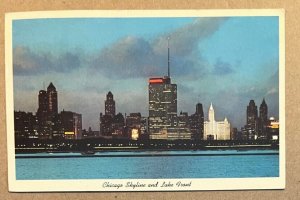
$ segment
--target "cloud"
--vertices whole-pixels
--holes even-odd
[[[274,87],[272,88],[271,89],[267,91],[266,96],[269,95],[273,94],[278,93],[278,92],[277,88]]]
[[[182,76],[189,76],[196,71],[201,74],[205,73],[204,67],[205,63],[198,51],[198,46],[200,41],[210,36],[217,31],[220,26],[224,22],[225,18],[205,18],[203,19],[197,19],[192,23],[177,29],[172,32],[165,33],[152,40],[148,40],[138,37],[130,36],[122,38],[112,45],[101,50],[94,58],[91,62],[91,68],[94,73],[101,73],[111,78],[119,78],[123,79],[140,77],[159,76],[167,73],[167,57],[168,37],[170,37],[169,44],[170,49],[171,75]]]
[[[218,59],[216,63],[214,64],[213,69],[213,74],[218,75],[226,75],[234,72],[230,63],[224,62],[219,59]]]
[[[91,61],[91,65],[94,72],[103,73],[107,76],[113,78],[133,78],[143,76],[148,76],[151,74],[158,74],[161,61],[161,57],[155,55],[152,48],[149,43],[145,39],[129,36],[121,39],[111,46],[106,48],[102,49],[99,55]]]
[[[170,33],[167,33],[156,39],[153,43],[154,48],[156,53],[157,52],[160,54],[164,54],[166,47],[166,43],[168,36],[170,39],[170,46],[172,50],[172,55],[177,56],[186,56],[197,49],[199,42],[206,38],[210,36],[219,29],[219,28],[226,19],[227,18],[198,18],[191,23],[187,25],[177,29]]]
[[[50,72],[55,72],[66,73],[75,70],[81,66],[81,59],[78,53],[65,52],[57,56],[53,56],[50,52],[37,53],[32,51],[30,48],[23,46],[18,46],[13,49],[13,65],[14,75],[33,75],[45,73]]]

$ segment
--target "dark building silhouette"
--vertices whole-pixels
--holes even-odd
[[[267,136],[267,128],[269,124],[268,115],[268,107],[265,101],[265,99],[264,98],[260,106],[259,111],[258,129],[258,136],[261,138],[266,138]]]
[[[147,140],[149,139],[148,128],[148,117],[141,117],[141,134],[139,138],[142,140]]]
[[[257,112],[258,112],[257,110],[257,106],[255,104],[254,100],[250,100],[249,105],[247,107],[247,125],[251,125],[254,128],[256,128],[257,118],[258,117]]]
[[[112,136],[113,130],[112,124],[113,124],[115,113],[115,102],[113,98],[113,94],[109,91],[106,96],[106,99],[104,103],[105,105],[105,114],[100,113],[100,135],[103,136]]]
[[[38,106],[39,106],[36,114],[38,123],[38,128],[39,138],[43,138],[45,139],[50,138],[50,130],[49,123],[47,123],[48,119],[48,96],[46,91],[44,90],[40,90],[38,96]]]
[[[100,136],[113,136],[111,135],[112,133],[112,128],[113,116],[109,115],[103,115],[101,112],[100,114]]]
[[[259,117],[257,107],[255,104],[254,100],[250,100],[249,104],[247,107],[247,124],[241,129],[242,135],[242,139],[250,140],[257,139],[267,139],[269,122],[268,117],[268,107],[265,100],[264,98],[259,108]]]
[[[136,127],[140,127],[141,123],[141,113],[131,113],[127,116],[126,117],[126,126],[135,128]]]
[[[235,126],[233,129],[232,127],[231,134],[231,139],[234,140],[239,140],[240,139],[238,134],[238,130]]]
[[[115,114],[115,102],[113,98],[113,94],[109,91],[106,97],[105,104],[105,115],[109,115],[114,116]]]
[[[247,107],[247,123],[244,128],[244,133],[247,132],[247,139],[256,139],[258,127],[258,115],[257,106],[255,104],[254,100],[250,100],[249,105]]]
[[[189,117],[189,122],[190,128],[192,135],[192,139],[197,140],[201,140],[203,139],[204,127],[204,116],[203,107],[201,103],[198,103],[196,106],[196,112]]]
[[[105,104],[105,114],[100,113],[100,136],[105,137],[125,137],[124,131],[125,125],[125,119],[123,115],[121,113],[115,114],[116,110],[115,109],[115,102],[113,98],[113,94],[109,91],[106,97]]]
[[[58,105],[57,92],[55,87],[52,82],[51,82],[47,88],[48,107],[48,115],[53,115],[58,114]]]
[[[131,113],[127,116],[126,117],[126,136],[127,134],[128,138],[132,138],[133,136],[138,138],[141,134],[142,120],[141,122],[142,118],[141,113]]]
[[[90,126],[88,130],[84,129],[82,131],[82,138],[94,138],[99,136],[99,131],[93,131],[91,127]]]
[[[38,123],[38,130],[39,138],[42,139],[48,139],[52,138],[54,133],[54,137],[56,137],[60,135],[59,130],[60,123],[58,113],[58,103],[57,92],[55,87],[52,82],[51,82],[47,88],[47,91],[43,90],[40,90],[38,96],[38,109],[36,114]]]
[[[30,112],[27,113],[22,111],[14,111],[14,120],[15,138],[18,139],[37,138],[38,138],[37,129],[37,121],[35,116]]]
[[[39,108],[38,106],[37,114],[36,114],[39,121],[41,122],[45,122],[47,118],[48,108],[48,103],[47,92],[44,90],[40,90],[39,93],[38,98],[38,102]]]
[[[80,139],[82,131],[82,118],[81,114],[76,113],[69,111],[63,111],[60,113],[58,113],[58,103],[57,92],[55,87],[52,82],[51,82],[47,88],[47,91],[43,90],[40,90],[38,96],[38,108],[36,114],[21,112],[15,112],[15,130],[16,138],[28,138],[51,139],[62,139],[66,138],[71,139]]]
[[[189,117],[187,112],[183,112],[181,111],[179,115],[177,117],[178,122],[177,131],[177,135],[173,135],[175,136],[175,139],[185,139],[185,138],[188,134],[190,140],[191,138],[191,133],[190,126]]]
[[[61,127],[61,132],[63,133],[63,137],[66,139],[81,139],[82,133],[82,118],[81,114],[76,113],[69,111],[64,111],[64,110],[60,113]]]
[[[189,117],[187,112],[183,112],[181,111],[178,117],[178,127],[187,128],[189,127]]]
[[[113,137],[127,137],[127,135],[125,135],[125,130],[124,132],[125,124],[125,119],[123,115],[121,114],[123,113],[119,113],[113,117],[113,120],[111,125],[112,129],[112,133],[111,133]]]

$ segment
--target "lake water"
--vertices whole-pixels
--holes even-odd
[[[251,150],[247,151],[227,150],[207,150],[205,151],[169,151],[111,152],[99,152],[92,156],[83,156],[79,153],[59,153],[49,154],[45,153],[35,154],[17,154],[16,163],[16,176],[17,180],[77,179],[146,179],[169,178],[235,178],[258,177],[279,177],[279,156],[277,150]]]

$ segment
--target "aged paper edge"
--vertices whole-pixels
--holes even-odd
[[[176,191],[209,190],[242,190],[265,189],[285,189],[285,174],[286,176],[285,165],[285,21],[283,9],[227,9],[225,10],[92,10],[62,11],[42,11],[26,12],[6,13],[5,18],[5,70],[6,92],[6,112],[7,134],[8,171],[9,192],[30,192],[53,191]],[[279,177],[265,178],[223,178],[189,179],[96,179],[90,180],[86,179],[70,180],[16,180],[14,141],[14,134],[8,134],[14,132],[13,101],[13,79],[12,44],[12,24],[13,20],[24,19],[61,18],[65,18],[122,17],[126,18],[135,17],[232,17],[235,16],[279,16],[279,110],[280,126]],[[141,182],[147,184],[158,181],[170,181],[174,182],[179,181],[193,181],[193,186],[187,189],[171,188],[162,188],[158,189],[154,188],[141,188],[129,189],[124,188],[117,190],[114,188],[103,188],[101,187],[104,182],[116,183],[126,185],[127,181]]]

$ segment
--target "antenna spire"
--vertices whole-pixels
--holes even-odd
[[[169,50],[170,52],[169,47],[169,43],[170,37],[166,38],[168,39],[168,76],[170,79],[170,61]]]

